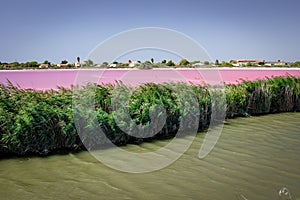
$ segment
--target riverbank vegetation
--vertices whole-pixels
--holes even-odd
[[[93,143],[95,148],[104,146],[107,141],[91,134],[89,130],[96,126],[100,126],[108,138],[116,145],[124,145],[128,143],[138,143],[157,139],[175,137],[181,122],[184,118],[189,126],[197,126],[199,131],[206,129],[210,124],[212,109],[212,96],[207,86],[191,85],[180,83],[155,84],[149,83],[138,87],[133,92],[128,105],[121,107],[129,111],[132,120],[129,124],[117,125],[114,116],[119,113],[114,112],[111,103],[112,97],[117,88],[130,92],[130,88],[120,83],[114,85],[89,85],[81,89],[76,90],[77,97],[71,89],[60,88],[56,90],[38,91],[16,87],[11,84],[6,85],[0,84],[0,156],[18,155],[18,156],[31,154],[42,155],[59,152],[77,151],[85,149],[81,140],[83,139]],[[237,85],[225,85],[226,103],[226,118],[282,112],[300,111],[300,78],[290,77],[278,78],[249,82],[245,81]],[[165,108],[166,120],[157,134],[146,139],[138,138],[127,134],[123,131],[125,127],[129,128],[134,124],[142,125],[145,129],[150,125],[153,105],[157,104]],[[195,94],[199,109],[197,116],[190,114],[194,108],[185,105],[184,113],[180,99],[174,94],[174,90],[179,91],[187,91]],[[85,132],[84,138],[79,137],[75,126],[74,113],[81,118],[90,119],[90,116],[96,116],[93,120],[88,120],[80,126],[80,132]],[[80,109],[80,105],[85,106],[89,104],[83,99],[75,100],[79,96],[86,97],[92,94],[94,107],[93,115],[84,109]],[[222,109],[224,101],[215,101],[221,103],[217,107]],[[194,123],[197,118],[197,124],[189,124],[189,122]],[[158,118],[161,113],[156,113]],[[99,122],[95,125],[94,120]]]

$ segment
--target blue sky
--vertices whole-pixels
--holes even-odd
[[[201,1],[178,0],[166,1],[161,0],[143,1],[131,1],[55,0],[0,0],[0,7],[0,62],[24,62],[34,60],[41,62],[48,60],[55,63],[65,59],[71,62],[75,62],[77,57],[86,58],[91,50],[104,40],[120,32],[135,28],[148,27],[159,27],[171,29],[181,32],[193,38],[207,50],[213,60],[250,59],[280,60],[291,61],[300,60],[300,22],[300,1],[296,0],[269,1],[265,0],[209,0]]]

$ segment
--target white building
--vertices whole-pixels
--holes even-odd
[[[273,61],[265,62],[266,67],[267,66],[285,66],[289,64],[287,63],[279,60],[276,62],[277,61]]]
[[[110,66],[109,67],[113,68],[117,67],[117,64],[112,63],[108,65]]]
[[[265,61],[263,60],[236,60],[235,63],[231,64],[234,66],[239,66],[237,67],[246,66],[248,64],[259,65],[259,63],[263,63]]]

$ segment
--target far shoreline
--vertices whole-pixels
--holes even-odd
[[[201,68],[156,68],[148,69],[128,68],[88,68],[60,69],[30,69],[6,70],[0,70],[0,74],[2,72],[29,72],[27,71],[34,72],[53,71],[72,71],[91,70],[114,70],[118,71],[127,70],[148,71],[157,70],[288,70],[300,70],[300,68],[294,67],[288,68],[290,67],[205,67]]]

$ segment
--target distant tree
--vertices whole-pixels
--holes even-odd
[[[21,65],[20,64],[19,62],[12,62],[12,64],[11,62],[9,66],[13,67],[17,67]]]
[[[63,60],[62,59],[61,64],[67,64],[69,62],[67,60]]]
[[[216,58],[215,65],[219,65],[219,60],[217,59]]]
[[[198,60],[190,62],[190,64],[194,64],[199,63],[201,62]]]
[[[136,62],[141,63],[141,61],[139,60]]]
[[[144,64],[149,65],[153,64],[149,61],[145,61]]]
[[[233,65],[232,64],[225,61],[222,61],[221,66],[226,67],[232,67]]]
[[[88,66],[90,66],[94,65],[93,61],[89,59],[85,61]]]
[[[132,63],[132,61],[130,60],[128,60],[128,63]]]
[[[167,61],[166,60],[162,60],[162,62],[164,65]]]
[[[185,59],[184,59],[180,61],[179,64],[180,65],[181,65],[185,66],[189,64],[189,61]]]
[[[293,63],[290,65],[294,67],[299,67],[300,65],[300,61],[297,61]]]
[[[49,64],[51,63],[47,60],[46,60],[42,63],[45,64]]]
[[[258,65],[264,65],[266,63],[264,62],[259,62]]]
[[[34,61],[30,61],[32,62],[27,62],[25,65],[30,68],[33,68],[38,66],[38,62]]]
[[[152,63],[149,61],[147,61],[138,66],[139,69],[152,69],[153,67]]]
[[[116,61],[114,61],[113,64],[118,64],[118,62]]]
[[[206,65],[209,65],[209,61],[204,61],[205,66]]]
[[[154,59],[152,57],[151,59],[151,63],[154,63]]]
[[[165,64],[168,66],[175,66],[174,62],[171,60],[170,60]]]
[[[101,63],[104,65],[108,65],[110,63],[106,62]]]
[[[80,60],[80,57],[77,57],[77,61],[79,64]]]
[[[73,68],[74,66],[74,64],[68,64],[67,67],[69,68]]]

